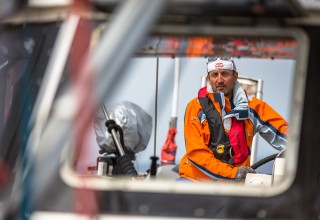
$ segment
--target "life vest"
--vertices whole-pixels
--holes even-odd
[[[199,91],[198,95],[198,99],[201,105],[209,125],[210,135],[210,139],[208,145],[209,148],[213,153],[215,157],[225,163],[231,164],[231,165],[243,162],[248,157],[249,153],[249,149],[247,145],[245,134],[244,125],[242,120],[238,120],[234,117],[231,118],[231,127],[229,132],[227,133],[224,128],[223,123],[218,111],[216,109],[211,100],[206,93],[206,86]]]

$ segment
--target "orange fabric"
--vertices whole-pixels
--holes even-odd
[[[234,165],[226,164],[215,158],[212,152],[207,146],[209,142],[210,136],[209,126],[207,120],[201,123],[198,117],[202,109],[197,97],[190,101],[186,109],[184,125],[184,132],[186,148],[186,153],[180,161],[179,173],[180,177],[186,178],[191,180],[212,181],[212,178],[205,174],[190,161],[191,160],[207,170],[219,176],[230,178],[234,178],[238,167],[243,166],[250,166],[250,156],[244,162]],[[253,98],[253,100],[249,102],[249,106],[259,113],[261,113],[262,119],[267,121],[286,135],[287,127],[286,121],[268,105],[260,100]],[[253,123],[247,118],[244,123],[246,134],[246,138],[248,146],[251,147],[254,133]],[[212,94],[208,94],[217,110],[221,115],[219,102],[215,102]],[[231,111],[230,101],[226,98],[225,99],[226,106],[225,107],[226,112]]]
[[[250,102],[250,108],[256,109],[255,110],[257,113],[258,111],[261,120],[269,123],[274,127],[280,132],[284,134],[287,134],[287,127],[288,129],[287,123],[281,116],[266,103],[258,99],[253,97],[251,101]]]
[[[209,37],[192,37],[188,38],[188,46],[186,49],[186,53],[187,57],[197,57],[203,55],[213,54],[214,52],[212,48],[213,43],[213,39]]]

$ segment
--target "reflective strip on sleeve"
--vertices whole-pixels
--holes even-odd
[[[206,169],[205,167],[201,166],[189,158],[187,159],[203,173],[207,176],[213,179],[214,180],[234,180],[234,178],[230,178],[224,177],[220,175],[214,173]]]

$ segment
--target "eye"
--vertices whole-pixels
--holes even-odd
[[[221,72],[222,77],[227,77],[228,75],[228,73],[226,72]]]
[[[218,73],[214,72],[215,73],[211,73],[210,76],[210,77],[215,78],[219,77],[218,76]]]
[[[227,77],[231,76],[231,73],[229,72],[223,72],[225,71],[221,72],[222,77],[226,78]]]

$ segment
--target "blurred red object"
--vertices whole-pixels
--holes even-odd
[[[175,159],[176,155],[177,145],[175,141],[175,136],[177,132],[177,129],[175,128],[170,128],[167,135],[167,138],[163,146],[162,145],[161,156],[161,165],[174,164],[175,164]]]

